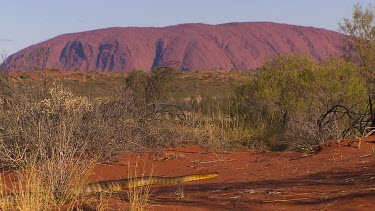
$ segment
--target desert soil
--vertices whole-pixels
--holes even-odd
[[[175,186],[151,186],[150,210],[305,210],[375,210],[375,137],[371,137],[362,141],[361,147],[357,148],[357,142],[350,146],[348,141],[341,142],[340,147],[335,141],[325,145],[321,151],[309,156],[294,152],[261,152],[253,150],[235,151],[216,153],[198,146],[191,146],[180,148],[170,148],[159,151],[147,151],[140,155],[130,154],[121,155],[115,164],[95,166],[90,182],[113,179],[128,178],[129,168],[134,176],[134,169],[137,169],[137,176],[147,175],[162,176],[175,176],[213,172],[218,172],[220,177],[188,183],[182,185],[184,198],[180,199],[176,194],[179,187]],[[117,199],[110,203],[113,209],[123,209],[127,201],[117,196]]]

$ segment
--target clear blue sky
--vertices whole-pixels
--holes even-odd
[[[151,26],[158,27],[186,23],[201,23],[216,24],[230,22],[242,22],[267,21],[317,27],[333,30],[337,30],[339,22],[345,17],[350,17],[353,5],[359,2],[365,6],[371,3],[375,3],[375,0],[273,0],[0,0],[0,52],[5,51],[9,55],[28,46],[51,38],[61,34],[115,26]]]

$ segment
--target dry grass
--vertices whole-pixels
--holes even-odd
[[[37,169],[34,167],[30,167],[21,173],[20,173],[16,191],[14,191],[14,197],[13,206],[15,210],[23,210],[27,211],[38,210],[43,210],[52,209],[56,207],[56,203],[54,202],[53,195],[50,188],[48,188],[43,180],[40,176]]]
[[[9,205],[11,204],[7,201],[9,200],[6,200],[4,196],[5,196],[7,190],[7,186],[5,185],[5,181],[2,174],[1,176],[0,174],[0,196],[2,200],[0,200],[0,210],[6,210],[10,208]]]
[[[74,207],[66,207],[66,205],[73,201],[80,199],[80,196],[77,194],[79,191],[87,181],[87,177],[89,174],[89,169],[96,163],[87,159],[85,161],[74,158],[70,151],[57,155],[53,156],[44,162],[40,162],[36,159],[25,161],[29,164],[17,170],[17,181],[14,182],[10,181],[6,182],[1,180],[1,189],[10,191],[11,195],[3,195],[3,199],[10,198],[4,203],[0,203],[3,208],[5,207],[17,210],[45,210],[58,209],[62,206],[65,206],[65,210],[72,210]]]
[[[246,127],[241,123],[239,119],[225,114],[221,109],[215,112],[208,116],[201,113],[191,113],[191,119],[192,125],[187,125],[184,129],[186,133],[197,139],[199,144],[208,147],[217,151],[221,151],[232,148],[244,147],[254,147],[258,144],[253,138],[253,134],[251,129]]]
[[[144,211],[149,209],[150,207],[150,199],[151,191],[150,192],[151,186],[152,185],[148,184],[147,185],[138,187],[129,187],[126,192],[128,197],[129,203],[129,210],[132,211]],[[128,174],[128,178],[134,178],[139,177],[143,178],[145,175],[145,162],[142,169],[144,171],[140,174],[138,171],[138,163],[137,161],[135,165],[132,170],[129,163]],[[152,175],[153,169],[151,169],[150,174],[150,178]]]

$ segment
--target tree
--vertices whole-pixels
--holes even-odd
[[[5,50],[4,49],[0,55],[0,67],[3,65],[7,58],[7,54]]]
[[[346,45],[345,48],[346,56],[351,60],[358,64],[361,72],[368,82],[372,83],[373,87],[375,84],[375,7],[369,5],[368,7],[364,8],[359,4],[356,4],[353,9],[352,16],[351,18],[344,18],[342,23],[339,24],[339,31],[345,35],[345,41]]]
[[[370,5],[364,8],[359,4],[356,4],[353,9],[352,16],[351,18],[344,18],[343,23],[339,24],[339,31],[345,35],[346,44],[345,49],[347,58],[358,64],[361,73],[367,82],[369,91],[368,94],[368,110],[359,119],[361,122],[353,125],[360,125],[359,132],[363,133],[366,127],[375,128],[375,112],[373,108],[375,97],[375,7]]]

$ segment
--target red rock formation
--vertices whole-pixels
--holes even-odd
[[[197,70],[208,69],[237,69],[244,70],[259,67],[267,57],[272,57],[286,53],[306,53],[319,60],[332,55],[340,55],[342,51],[342,34],[324,29],[266,22],[248,23],[232,23],[216,25],[198,24],[184,24],[160,28],[147,27],[143,28],[132,27],[120,28],[109,28],[77,33],[61,35],[44,42],[26,48],[10,56],[1,69],[8,71],[24,69],[31,70],[37,67],[44,69],[57,68],[63,70],[79,69],[83,71],[104,71],[141,70],[149,71],[153,67],[171,61],[180,61],[180,68],[184,70],[191,69]]]

